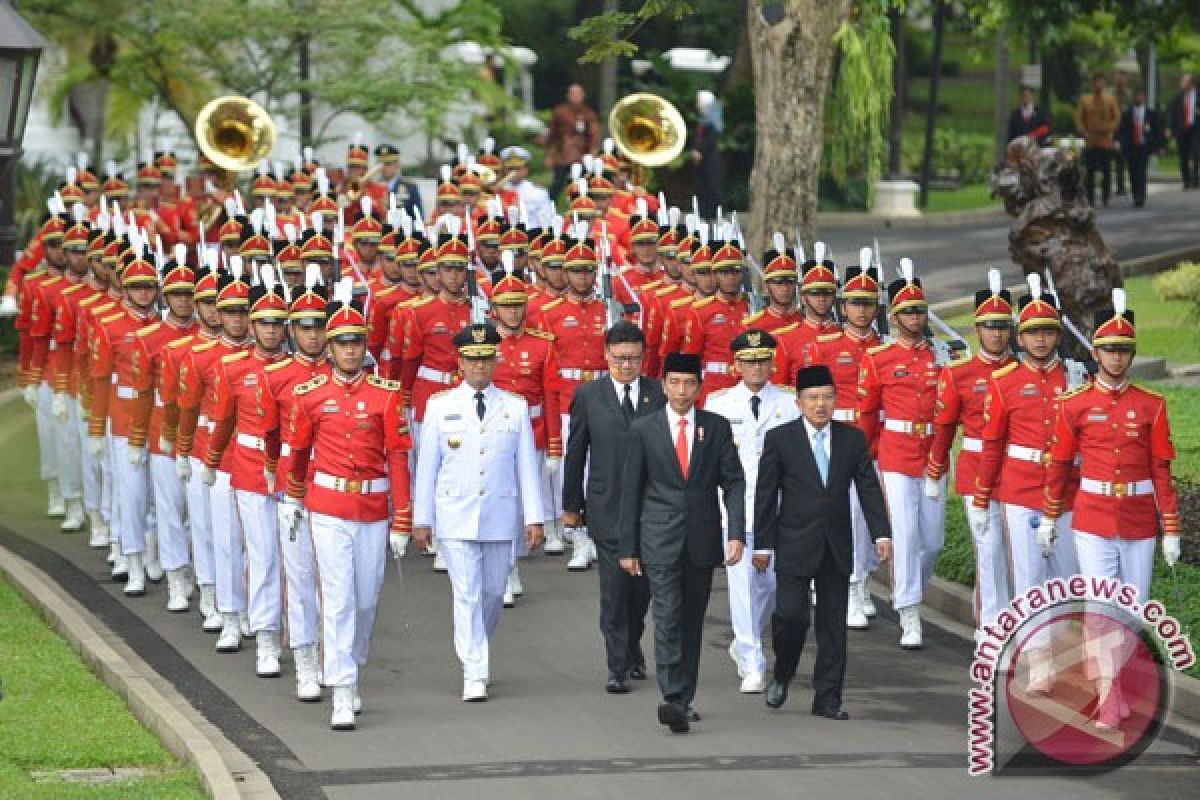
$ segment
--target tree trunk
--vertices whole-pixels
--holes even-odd
[[[926,116],[925,136],[918,201],[918,208],[925,209],[928,205],[929,188],[932,172],[932,164],[934,156],[936,123],[938,108],[938,97],[946,11],[945,0],[935,0],[934,13],[934,40],[930,76],[929,92]]]
[[[890,109],[889,126],[888,179],[899,180],[904,178],[903,151],[903,135],[907,82],[907,69],[905,47],[905,32],[906,14],[894,4],[888,12],[895,53],[893,68],[893,96]]]
[[[834,52],[833,36],[851,7],[851,0],[788,0],[778,23],[769,26],[757,1],[747,5],[747,26],[753,61],[756,112],[755,157],[750,179],[751,206],[747,240],[752,252],[760,252],[773,231],[793,231],[798,224],[809,242],[814,240],[826,97]]]
[[[994,57],[995,61],[994,78],[994,163],[999,163],[1003,160],[1007,142],[1008,99],[1010,92],[1009,59],[1006,32],[1002,30],[997,32],[994,47]]]

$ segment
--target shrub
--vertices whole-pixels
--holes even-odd
[[[1154,279],[1154,289],[1159,299],[1166,301],[1184,301],[1200,306],[1200,263],[1192,262],[1182,262],[1173,269],[1158,276]]]

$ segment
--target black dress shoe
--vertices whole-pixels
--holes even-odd
[[[630,687],[627,681],[623,676],[615,675],[610,675],[607,681],[605,688],[606,692],[610,694],[623,694],[630,692]]]
[[[777,709],[783,706],[786,701],[788,692],[788,684],[772,679],[767,688],[764,694],[765,703],[769,708]]]
[[[658,707],[658,721],[669,728],[671,732],[679,734],[686,733],[690,730],[690,726],[685,707],[679,702],[663,702]]]
[[[701,721],[701,715],[696,710],[694,706],[690,704],[686,706],[686,715],[689,722],[697,722]]]
[[[823,717],[828,719],[845,721],[849,719],[848,713],[840,707],[832,707],[814,706],[812,709],[812,715]]]
[[[630,679],[642,681],[647,679],[647,674],[645,665],[637,665],[629,669],[628,675]]]

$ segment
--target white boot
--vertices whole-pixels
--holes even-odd
[[[555,519],[546,524],[545,528],[546,532],[546,536],[543,548],[544,553],[550,555],[559,555],[565,552],[565,545],[562,533],[562,523],[561,519]]]
[[[868,618],[874,618],[877,614],[877,610],[870,591],[870,580],[869,575],[859,584],[860,592],[860,607]]]
[[[431,534],[428,545],[423,549],[423,555],[429,557],[434,557],[437,553],[436,537]]]
[[[859,630],[864,630],[868,628],[868,619],[861,605],[861,584],[857,582],[849,583],[846,625],[848,629]]]
[[[444,560],[442,552],[440,550],[435,552],[434,556],[433,569],[436,572],[441,573],[445,573],[448,569]]]
[[[48,497],[47,506],[47,517],[63,517],[66,513],[66,509],[65,502],[61,493],[60,484],[57,478],[52,478],[47,481],[47,493]]]
[[[257,632],[256,640],[257,644],[256,653],[256,674],[260,677],[279,677],[281,672],[279,635],[277,631],[266,630]]]
[[[902,631],[900,645],[903,649],[910,650],[919,649],[923,646],[922,633],[922,625],[917,604],[898,609]]]
[[[187,585],[187,568],[181,568],[166,572],[168,593],[167,611],[176,613],[186,612],[188,608]]]
[[[108,527],[103,521],[102,517],[98,511],[89,511],[87,514],[89,519],[90,535],[88,544],[90,548],[101,549],[108,547],[110,535]]]
[[[351,686],[353,695],[352,705],[352,709],[355,715],[361,714],[363,707],[363,702],[359,688],[358,683],[356,683]]]
[[[146,540],[145,563],[146,576],[152,582],[157,583],[163,580],[164,572],[159,559],[157,535],[154,533],[147,533]]]
[[[333,688],[333,709],[331,719],[331,728],[335,730],[354,730],[356,726],[355,716],[353,709],[353,686],[339,686]]]
[[[303,702],[315,702],[321,700],[321,689],[318,677],[317,660],[317,645],[311,644],[293,649],[297,684],[296,693],[297,699]]]
[[[512,589],[511,574],[507,581],[503,595],[502,602],[504,608],[511,608],[515,607],[516,600]]]
[[[66,507],[66,513],[65,518],[60,527],[63,532],[77,532],[83,529],[86,517],[81,499],[77,498],[73,498],[65,501]]]
[[[143,596],[146,591],[146,577],[144,563],[144,557],[142,553],[136,553],[125,556],[128,575],[123,593],[127,596]]]
[[[111,578],[116,581],[121,581],[125,580],[128,574],[128,569],[127,558],[121,551],[119,542],[110,542],[110,555],[112,567],[111,574]]]
[[[520,578],[519,569],[518,564],[514,564],[509,576],[509,584],[515,596],[518,597],[522,596],[524,593],[523,585]]]
[[[237,612],[225,612],[220,614],[223,624],[216,645],[217,652],[224,653],[231,653],[236,652],[240,649],[242,637]]]
[[[240,611],[238,614],[240,631],[243,638],[252,638],[254,635],[251,629],[247,611]]]
[[[592,559],[591,555],[592,545],[590,538],[584,529],[575,529],[571,534],[573,547],[571,556],[567,564],[567,570],[572,571],[583,571],[589,569]]]
[[[463,692],[462,697],[464,702],[485,702],[488,698],[486,681],[464,680]]]
[[[223,615],[217,609],[216,605],[215,586],[211,584],[200,585],[200,594],[199,609],[203,619],[202,628],[203,632],[213,633],[223,631],[224,625]]]

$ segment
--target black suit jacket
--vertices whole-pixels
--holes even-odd
[[[1120,144],[1122,152],[1126,154],[1152,155],[1162,149],[1165,142],[1165,137],[1160,114],[1155,110],[1146,108],[1143,121],[1143,139],[1141,147],[1137,147],[1134,142],[1133,106],[1122,111],[1116,137]]]
[[[827,485],[822,482],[811,448],[804,419],[800,418],[775,428],[767,433],[760,461],[756,488],[754,528],[756,550],[775,550],[775,570],[780,574],[814,576],[825,552],[829,552],[841,573],[850,575],[853,565],[851,519],[849,489],[854,483],[872,539],[890,538],[890,529],[879,481],[871,460],[864,434],[858,428],[832,420]]]
[[[685,563],[701,567],[717,567],[725,561],[718,488],[722,490],[731,539],[744,541],[745,479],[729,422],[720,415],[697,409],[688,476],[685,480],[679,466],[665,408],[636,421],[630,430],[629,451],[622,479],[618,551],[621,558],[637,557],[650,566]]]
[[[1192,135],[1200,124],[1200,89],[1196,95],[1193,111],[1192,127],[1185,132],[1184,127],[1186,120],[1186,110],[1184,104],[1184,95],[1181,91],[1175,95],[1169,108],[1169,121],[1173,134],[1177,139]]]
[[[1008,123],[1007,141],[1011,142],[1015,138],[1026,135],[1033,135],[1041,146],[1048,141],[1050,133],[1050,125],[1049,118],[1043,110],[1035,106],[1028,122],[1022,114],[1020,107],[1011,112]]]
[[[563,467],[563,510],[585,514],[590,536],[603,540],[616,540],[619,514],[619,488],[627,451],[628,428],[611,377],[607,375],[580,386],[575,390],[570,409],[570,426]],[[642,376],[639,381],[639,394],[635,412],[635,420],[662,408],[666,401],[659,380]],[[586,491],[584,484],[585,464],[587,468]]]

